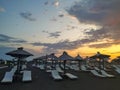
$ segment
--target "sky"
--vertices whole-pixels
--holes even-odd
[[[11,57],[4,54],[12,50],[16,50],[19,47],[24,47],[25,50],[28,51],[34,55],[34,57],[38,57],[44,55],[52,53],[54,53],[58,56],[60,56],[61,55],[63,51],[67,51],[70,55],[74,57],[78,54],[79,54],[83,57],[95,55],[97,51],[102,52],[100,53],[111,55],[111,59],[116,58],[114,57],[120,56],[120,4],[120,0],[0,0],[0,58],[6,59],[10,59]]]

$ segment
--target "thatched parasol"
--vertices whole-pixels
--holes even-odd
[[[34,56],[32,54],[22,49],[24,48],[22,47],[18,48],[17,50],[11,51],[5,54],[7,55],[11,55],[9,56],[16,57],[18,59],[17,62],[17,72],[19,73],[21,69],[21,60],[24,58],[26,58],[30,56]]]
[[[64,65],[64,74],[66,73],[65,64],[66,66],[66,61],[69,60],[73,60],[73,56],[72,58],[71,56],[67,54],[68,53],[64,51],[63,54],[58,58],[63,61]]]
[[[53,66],[54,67],[53,65],[55,64],[55,67],[56,67],[56,62],[58,61],[58,57],[54,55],[56,54],[54,53],[49,54],[51,55],[47,55],[47,59],[52,61],[52,68]],[[54,63],[54,62],[55,62],[55,63]]]
[[[109,58],[110,56],[111,55],[101,54],[100,52],[96,52],[98,53],[94,55],[89,58],[98,59],[99,59],[99,62],[102,62],[103,62],[103,70],[104,68],[104,62],[105,58],[107,60],[106,58]],[[100,63],[98,63],[100,64],[102,63]]]
[[[75,58],[75,61],[76,59],[79,63],[79,67],[80,69],[81,61],[83,61],[83,58],[78,54]]]

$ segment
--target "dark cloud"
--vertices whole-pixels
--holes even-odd
[[[12,60],[12,57],[11,57],[7,55],[4,54],[10,51],[15,50],[15,48],[11,47],[0,46],[0,58],[7,59],[8,60]]]
[[[0,34],[0,42],[9,43],[9,42],[16,43],[27,43],[27,41],[20,39],[12,37],[2,34]]]
[[[9,42],[11,40],[15,39],[15,38],[7,36],[8,35],[0,34],[0,41],[3,42]]]
[[[60,50],[71,50],[76,49],[80,47],[84,47],[84,45],[86,45],[92,48],[105,48],[110,46],[114,44],[120,44],[120,40],[115,40],[117,41],[109,39],[104,40],[106,41],[106,43],[102,42],[104,43],[96,44],[92,44],[92,42],[98,42],[96,41],[100,42],[101,39],[105,39],[106,35],[104,33],[106,32],[101,32],[101,29],[99,32],[100,35],[98,36],[95,34],[98,33],[94,30],[89,31],[91,32],[84,32],[89,35],[87,37],[83,39],[79,39],[74,41],[64,40],[54,43],[42,43],[40,42],[30,43],[34,46],[42,46],[46,47],[42,50],[46,52],[48,51],[53,52],[58,52]],[[109,33],[108,36],[109,38]],[[104,30],[103,28],[102,30]]]
[[[70,44],[69,40],[64,40],[66,41],[62,41],[55,43],[39,43],[41,42],[32,43],[32,45],[39,46],[44,46],[48,48],[49,48],[53,49],[51,48],[58,49],[65,49],[70,48],[70,46],[69,48]]]
[[[5,12],[5,9],[2,7],[0,7],[0,12]]]
[[[59,38],[57,37],[59,37],[61,32],[57,31],[58,32],[50,33],[49,32],[49,37]]]
[[[85,44],[89,43],[96,40],[92,39],[83,39],[81,40],[71,41],[67,40],[61,41],[54,43],[43,43],[39,42],[31,43],[32,45],[37,46],[42,46],[47,47],[44,49],[48,49],[51,50],[52,48],[53,52],[55,49],[55,51],[60,50],[70,50],[75,49],[81,46],[81,47]]]
[[[69,30],[77,29],[77,26],[67,25],[66,29],[67,27],[67,30]]]
[[[61,17],[65,17],[64,16],[63,14],[61,14],[57,16]]]
[[[114,43],[103,43],[99,44],[95,44],[89,45],[89,47],[94,48],[105,48],[110,46]]]
[[[43,31],[41,32],[49,34],[48,38],[49,37],[58,38],[59,37],[61,32],[59,31],[53,32],[51,33],[47,31]]]
[[[43,5],[48,5],[50,3],[47,1],[43,3],[45,4]]]
[[[21,12],[20,15],[22,17],[25,19],[26,19],[30,21],[36,21],[36,19],[32,17],[32,13],[28,12]]]
[[[114,53],[110,53],[113,54],[120,54],[120,52],[112,52]]]
[[[41,32],[45,33],[49,33],[50,32],[44,30]]]
[[[49,20],[56,22],[57,20],[57,19],[53,17],[53,18]]]
[[[87,23],[93,23],[102,25],[100,24],[106,24],[108,23],[107,20],[109,17],[112,17],[111,14],[116,15],[120,13],[119,8],[120,10],[120,1],[118,0],[108,0],[110,1],[104,0],[98,0],[100,1],[96,0],[81,0],[80,2],[76,3],[69,9],[67,9],[68,13],[71,15],[76,17],[80,22]],[[116,18],[117,17],[113,18],[116,19]]]
[[[95,30],[90,30],[84,33],[88,36],[89,39],[95,39],[93,40],[98,41],[102,40],[101,41],[105,39],[109,39],[113,40],[112,44],[116,44],[116,41],[118,42],[117,44],[120,44],[118,40],[119,40],[120,36],[119,34],[120,32],[120,17],[119,19],[120,13],[120,0],[81,0],[81,1],[76,3],[68,9],[67,10],[68,13],[72,16],[76,17],[80,22],[88,24],[93,24],[101,26],[102,28]],[[102,47],[102,45],[98,45],[101,47]],[[97,43],[96,46],[98,46]],[[109,43],[108,47],[110,45]]]

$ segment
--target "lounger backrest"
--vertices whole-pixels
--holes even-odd
[[[22,81],[26,82],[27,81],[31,81],[32,79],[31,75],[31,71],[25,71],[24,70],[23,75]]]
[[[71,79],[77,79],[78,77],[70,73],[66,73],[66,76],[70,78]]]
[[[51,71],[52,77],[56,80],[61,80],[62,78],[59,74],[57,70],[53,70]]]
[[[103,70],[101,70],[102,74],[108,77],[114,77],[114,75],[109,74]]]
[[[15,75],[11,72],[6,72],[3,79],[2,79],[1,83],[3,83],[12,82],[13,78],[13,75]]]

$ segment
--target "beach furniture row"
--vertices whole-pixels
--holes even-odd
[[[61,76],[57,70],[52,70],[51,73],[53,79],[56,80],[62,80],[64,76],[65,76],[71,79],[77,79],[78,77],[70,73],[65,73],[62,78],[62,76]]]
[[[17,71],[17,66],[15,66],[10,70],[12,71],[6,72],[5,73],[5,74],[2,80],[1,79],[1,83],[12,83],[15,75],[16,69]],[[21,71],[22,75],[23,73],[22,80],[24,82],[32,81],[31,71],[25,70]]]

